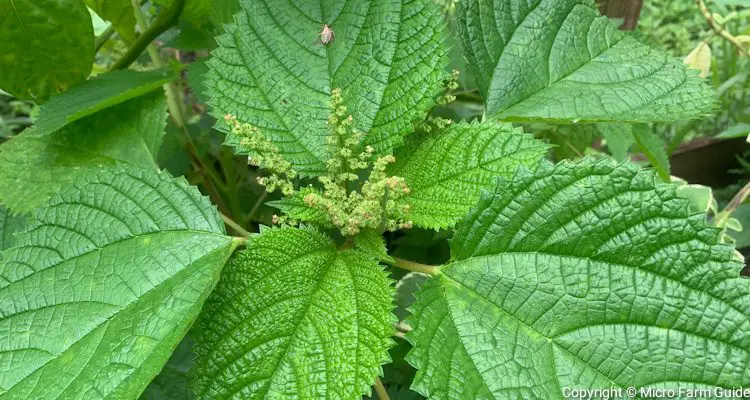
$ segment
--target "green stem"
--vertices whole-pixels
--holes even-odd
[[[221,217],[225,224],[230,227],[236,232],[246,238],[250,236],[250,233],[237,223],[227,216],[221,213]]]
[[[96,37],[95,42],[95,53],[99,51],[104,44],[112,37],[115,32],[113,25],[110,25],[100,36]]]
[[[731,216],[736,209],[743,204],[750,194],[750,182],[748,182],[732,199],[727,205],[721,213],[719,213],[714,221],[714,226],[722,226]]]
[[[250,211],[249,215],[247,217],[249,221],[253,221],[253,219],[258,210],[263,203],[263,201],[267,198],[268,194],[269,193],[264,190],[263,194],[259,197]]]
[[[393,257],[394,261],[393,265],[399,268],[414,272],[418,272],[436,276],[440,274],[440,267],[428,265]]]
[[[141,34],[133,45],[128,50],[125,55],[112,66],[111,70],[115,70],[124,69],[130,66],[151,43],[155,39],[163,32],[176,25],[185,5],[185,0],[173,0],[169,7],[161,13],[150,27]],[[137,10],[140,10],[140,4],[138,3]]]
[[[168,107],[173,120],[179,129],[185,128],[186,121],[180,99],[180,94],[175,82],[164,85],[166,93]],[[139,0],[131,0],[132,5],[136,19],[142,31],[148,31],[158,24],[159,20],[155,21],[154,25],[147,29],[147,20],[141,9],[141,5]],[[157,48],[153,42],[148,42],[146,48],[154,65],[158,68],[163,68],[165,64],[161,57]],[[179,1],[184,2],[184,0],[175,0],[175,3]]]
[[[390,398],[383,384],[379,378],[380,377],[376,377],[375,380],[374,388],[377,395],[380,400],[390,400]]]
[[[702,14],[711,28],[717,33],[738,49],[740,53],[746,56],[750,56],[750,53],[744,46],[737,38],[730,33],[722,26],[717,23],[708,9],[703,0],[696,0],[696,4],[697,4]]]

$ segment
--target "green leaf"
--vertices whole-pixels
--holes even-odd
[[[656,170],[661,178],[665,182],[671,182],[669,159],[662,139],[655,135],[649,126],[644,124],[634,125],[632,129],[633,136],[637,145],[649,162]]]
[[[87,5],[103,19],[111,22],[116,32],[125,40],[129,42],[136,40],[136,34],[135,30],[136,24],[136,19],[131,0],[83,0]]]
[[[106,170],[76,181],[35,214],[35,223],[25,232],[18,235],[16,247],[3,252],[5,261],[0,264],[0,361],[4,368],[0,378],[0,395],[5,399],[114,398],[136,398],[158,373],[189,328],[219,277],[219,271],[237,244],[231,237],[227,237],[215,207],[183,179],[175,180],[165,173],[127,167]]]
[[[443,87],[447,50],[443,42],[443,23],[439,7],[430,0],[373,0],[322,4],[316,0],[301,1],[296,4],[266,0],[250,0],[241,2],[242,11],[237,14],[233,24],[226,26],[226,33],[216,39],[220,47],[213,52],[205,82],[214,114],[220,121],[225,114],[235,115],[239,121],[256,126],[279,147],[281,153],[303,174],[312,175],[323,173],[330,152],[325,138],[330,134],[327,122],[330,112],[331,91],[335,88],[343,90],[343,98],[357,128],[366,134],[365,142],[380,152],[386,152],[402,143],[402,136],[412,131],[413,122],[423,119]],[[334,31],[335,38],[325,46],[318,38],[325,23]],[[228,144],[237,146],[240,139],[230,133],[227,137]]]
[[[464,52],[486,102],[487,116],[513,121],[544,120],[563,122],[577,121],[596,122],[612,121],[633,122],[666,121],[697,118],[711,111],[715,100],[711,90],[698,75],[698,71],[689,71],[681,60],[669,56],[664,52],[641,43],[621,31],[605,17],[599,15],[593,0],[536,0],[520,1],[468,0],[460,3],[457,15]]]
[[[593,124],[574,124],[570,125],[553,125],[549,135],[549,142],[557,147],[552,150],[556,160],[581,158],[589,150],[599,134],[599,132]]]
[[[94,58],[94,38],[91,17],[85,5],[79,0],[0,0],[0,35],[3,45],[0,54],[0,88],[22,99],[29,99],[42,103],[52,95],[62,91],[84,80],[91,70]]]
[[[738,123],[726,129],[717,135],[716,138],[727,139],[740,138],[740,137],[744,138],[750,135],[750,124],[746,123]]]
[[[212,0],[185,0],[185,4],[180,18],[185,20],[196,27],[200,27],[206,23],[208,19],[207,18],[211,12],[212,4]],[[155,2],[164,6],[167,6],[172,3],[172,0],[155,0]]]
[[[4,250],[11,247],[15,244],[15,234],[25,228],[27,222],[25,217],[21,215],[13,215],[4,207],[0,204],[0,251]],[[0,252],[0,262],[2,259],[2,255]]]
[[[39,134],[46,134],[57,130],[68,124],[105,109],[156,90],[177,77],[174,71],[163,69],[146,72],[138,72],[130,70],[115,71],[101,75],[73,88],[66,92],[54,97],[40,108],[36,124],[36,129]]]
[[[213,4],[211,8],[210,16],[210,20],[213,25],[221,31],[223,32],[223,25],[233,22],[233,16],[241,10],[238,0],[213,0]]]
[[[653,172],[640,170],[630,163],[613,166],[610,160],[585,159],[579,163],[543,164],[533,172],[522,168],[511,181],[502,180],[457,229],[451,244],[454,259],[423,287],[407,321],[414,329],[407,337],[415,347],[406,360],[419,369],[412,388],[432,399],[564,399],[562,388],[735,387],[750,384],[746,368],[750,355],[749,325],[750,285],[738,276],[742,264],[733,260],[733,246],[720,244],[720,230],[706,226],[705,215],[692,213],[687,201],[679,198],[674,184],[656,184]]]
[[[355,248],[379,262],[394,262],[393,258],[389,256],[385,240],[382,233],[372,229],[368,229],[361,232],[354,238]]]
[[[383,269],[369,257],[354,249],[338,250],[328,236],[309,229],[283,228],[268,229],[250,239],[246,250],[237,252],[224,270],[219,284],[205,307],[196,329],[195,389],[198,398],[225,399],[235,398],[256,399],[318,399],[322,398],[355,399],[369,392],[382,363],[387,361],[395,319],[391,313],[393,288]]]
[[[622,162],[628,157],[628,153],[635,141],[632,130],[632,125],[619,123],[599,123],[596,126],[603,137],[610,152],[615,160]]]
[[[417,226],[428,228],[450,228],[475,205],[482,189],[492,188],[498,176],[509,177],[518,165],[534,166],[545,155],[548,146],[508,124],[491,122],[470,124],[461,122],[438,134],[415,138],[397,154],[395,164],[389,172],[405,179],[411,191],[409,195],[400,200],[411,207],[410,217]]]
[[[207,101],[208,97],[205,93],[204,80],[205,76],[208,71],[208,67],[205,61],[202,60],[191,63],[187,68],[187,78],[190,88],[199,101],[203,103]]]
[[[167,363],[162,369],[158,376],[152,381],[140,397],[140,400],[192,400],[194,396],[189,384],[189,371],[191,370],[195,356],[192,350],[194,342],[190,336],[186,336],[180,343],[172,354]]]
[[[306,187],[301,189],[292,196],[285,197],[279,200],[272,201],[265,203],[269,206],[278,209],[284,214],[291,218],[302,222],[314,224],[326,229],[333,228],[334,226],[328,215],[323,210],[309,206],[304,200],[306,195],[312,193],[320,193],[315,188]]]
[[[146,167],[155,168],[154,158],[162,141],[166,119],[166,106],[163,92],[157,91],[151,94],[134,99],[75,122],[57,131],[41,135],[32,127],[0,146],[0,201],[15,213],[24,213],[46,203],[52,195],[70,184],[80,176],[115,165],[120,162]]]
[[[416,299],[414,295],[430,276],[419,272],[409,272],[398,281],[395,287],[396,292],[395,297],[396,306],[394,312],[400,321],[405,320],[410,314],[408,311],[414,303]]]

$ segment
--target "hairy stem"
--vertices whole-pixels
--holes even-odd
[[[377,395],[380,400],[390,400],[390,398],[383,384],[379,378],[380,377],[376,377],[374,388]]]
[[[115,70],[124,69],[130,66],[155,38],[176,24],[184,8],[185,0],[174,0],[167,9],[160,14],[152,25],[141,34],[133,45],[128,50],[125,55],[112,66],[111,70]],[[137,8],[140,9],[140,3]]]
[[[418,272],[436,276],[440,274],[440,267],[428,265],[406,260],[394,257],[394,261],[393,265],[400,268],[414,272]]]
[[[221,213],[221,217],[225,224],[230,227],[237,233],[241,235],[246,238],[250,236],[250,232],[245,229],[239,224],[227,216]]]
[[[720,25],[714,19],[703,0],[696,0],[696,4],[697,4],[703,16],[711,28],[713,30],[719,35],[721,36],[734,46],[743,54],[746,56],[750,56],[750,52],[730,33]]]

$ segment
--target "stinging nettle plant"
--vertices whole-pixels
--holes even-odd
[[[178,395],[149,386],[159,373],[190,375],[189,396],[201,399],[358,399],[375,389],[385,399],[380,381],[395,336],[403,334],[413,347],[405,359],[417,370],[411,389],[430,399],[563,399],[563,388],[735,387],[750,384],[750,287],[739,275],[742,264],[703,213],[694,212],[675,186],[631,163],[602,158],[552,164],[544,159],[550,147],[511,123],[542,121],[561,124],[626,122],[641,123],[698,118],[712,111],[714,95],[695,70],[622,32],[598,12],[593,0],[461,0],[452,23],[485,105],[482,121],[458,122],[427,116],[436,105],[450,101],[456,77],[448,72],[448,32],[440,7],[431,0],[304,1],[240,0],[237,12],[216,41],[203,82],[218,129],[226,132],[226,143],[266,172],[257,183],[283,197],[268,204],[278,209],[274,224],[246,237],[228,236],[217,208],[185,180],[159,170],[154,157],[162,142],[170,100],[159,88],[177,78],[173,71],[114,71],[82,83],[56,72],[23,77],[0,78],[0,85],[18,96],[44,99],[59,88],[73,87],[42,104],[35,125],[0,147],[0,393],[0,399],[130,398]],[[449,261],[443,266],[426,265],[390,256],[382,234],[416,227],[451,232]],[[394,267],[426,276],[403,322],[394,315]],[[189,372],[164,367],[171,358],[195,359]],[[18,27],[0,24],[0,36],[18,34]],[[331,30],[329,40],[320,41],[322,27]]]

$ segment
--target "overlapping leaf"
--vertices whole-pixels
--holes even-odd
[[[102,18],[111,22],[116,32],[123,38],[128,41],[133,41],[136,37],[135,29],[136,25],[136,20],[132,2],[128,0],[84,0],[85,3]]]
[[[548,149],[546,145],[507,123],[460,123],[443,132],[429,136],[417,137],[396,156],[397,162],[389,172],[405,178],[411,192],[401,200],[411,207],[411,218],[416,225],[428,228],[443,228],[450,227],[467,213],[476,203],[482,189],[492,189],[498,176],[509,177],[518,165],[535,166]]]
[[[161,143],[166,122],[166,105],[162,91],[157,91],[109,108],[48,134],[40,134],[32,127],[0,146],[0,201],[15,213],[24,213],[46,203],[52,195],[81,176],[122,162],[151,168],[155,167],[154,157]]]
[[[357,128],[366,133],[366,142],[380,151],[386,151],[402,143],[402,136],[412,130],[412,123],[423,118],[441,89],[446,61],[441,16],[438,6],[430,0],[373,0],[349,2],[323,2],[308,0],[293,3],[265,0],[250,0],[241,3],[242,10],[235,16],[235,23],[226,27],[226,33],[216,39],[220,45],[209,62],[211,71],[205,78],[215,115],[220,118],[228,113],[237,116],[239,121],[255,125],[278,146],[281,152],[301,172],[312,175],[324,172],[328,151],[326,138],[329,133],[326,123],[330,113],[331,90],[341,88],[345,103],[353,117]],[[334,31],[334,40],[326,44],[320,43],[320,34],[325,23]],[[228,144],[238,145],[238,138],[229,134]]]
[[[176,78],[174,71],[162,69],[145,72],[140,72],[129,70],[121,70],[100,75],[59,95],[54,97],[40,108],[36,124],[36,130],[38,134],[46,134],[57,130],[68,124],[93,114],[97,112],[151,92]]]
[[[367,392],[380,372],[380,365],[388,359],[387,350],[391,343],[393,317],[391,282],[376,261],[355,249],[339,250],[327,236],[309,229],[284,228],[266,230],[249,242],[246,250],[237,253],[224,270],[220,283],[207,303],[197,328],[196,344],[195,385],[198,399],[264,399],[268,398],[301,399],[357,399]]]
[[[464,51],[485,99],[487,114],[504,120],[599,121],[666,121],[696,118],[711,112],[714,96],[695,70],[688,70],[682,61],[642,43],[620,31],[606,18],[599,15],[593,0],[463,0],[457,14]]]
[[[407,359],[418,369],[413,388],[432,399],[564,399],[562,388],[734,387],[750,384],[747,365],[750,360],[750,285],[738,275],[742,264],[733,260],[733,248],[720,242],[718,229],[707,227],[704,214],[692,214],[687,201],[678,197],[675,185],[656,184],[654,173],[641,171],[630,164],[615,166],[606,161],[587,160],[553,166],[545,164],[533,172],[522,170],[510,181],[503,181],[480,201],[479,205],[458,228],[452,243],[453,260],[420,291],[409,322],[415,330],[407,336],[416,347]]]
[[[0,3],[0,37],[3,43],[0,55],[0,88],[19,98],[34,100],[41,103],[54,94],[62,91],[84,80],[91,70],[94,56],[94,34],[90,15],[84,3],[79,0],[5,0]]]
[[[214,207],[183,179],[175,180],[166,174],[129,167],[112,169],[76,181],[35,214],[35,221],[28,230],[18,235],[16,246],[3,252],[4,261],[0,263],[0,395],[3,399],[114,398],[136,398],[160,370],[187,331],[218,278],[220,269],[237,243],[224,235],[222,223]]]

